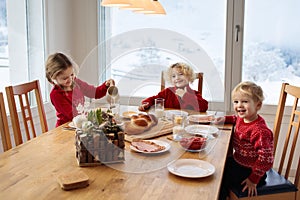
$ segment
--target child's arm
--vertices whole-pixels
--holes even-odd
[[[149,97],[143,100],[142,101],[140,107],[139,105],[139,110],[141,111],[145,111],[149,109],[152,105],[153,107],[156,98],[162,98],[166,99],[167,95],[166,94],[167,88],[161,91],[156,95]]]
[[[94,98],[98,99],[104,97],[106,94],[108,88],[110,84],[115,83],[111,81],[110,80],[106,81],[100,85],[101,86],[96,87],[85,82],[77,78],[75,80],[76,84],[77,84],[84,95],[90,98]]]

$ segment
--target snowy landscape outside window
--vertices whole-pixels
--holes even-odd
[[[150,38],[142,40],[144,47],[152,47],[150,48],[137,48],[122,55],[117,59],[107,61],[110,68],[111,77],[117,82],[126,80],[126,85],[120,84],[122,95],[133,97],[145,97],[154,95],[160,91],[160,72],[176,62],[185,62],[191,65],[196,72],[203,72],[205,67],[214,67],[216,72],[212,75],[219,80],[220,84],[214,88],[218,91],[213,94],[211,90],[212,84],[207,82],[211,78],[209,74],[204,72],[204,80],[203,97],[210,101],[215,101],[224,102],[224,75],[225,45],[226,1],[222,0],[216,0],[204,2],[200,1],[182,1],[164,0],[160,2],[166,10],[167,15],[147,15],[135,13],[131,11],[117,8],[108,8],[110,12],[110,17],[106,16],[106,20],[109,27],[105,29],[111,31],[107,39],[113,38],[130,31],[145,29],[158,29],[169,31],[175,33],[169,38],[161,37],[161,40],[170,40],[176,47],[176,49],[165,49],[159,48],[158,42]],[[198,66],[187,58],[190,55],[196,55],[199,51],[204,51],[211,60],[213,66],[207,66],[205,61]],[[127,48],[131,45],[131,40],[125,39],[114,45],[108,48]],[[189,40],[197,44],[199,48],[188,48],[184,40]],[[127,88],[139,86],[133,91]],[[209,23],[206,22],[209,18]]]
[[[277,105],[281,88],[282,82],[287,82],[291,84],[300,86],[300,26],[297,25],[300,18],[299,7],[300,9],[300,0],[279,0],[275,2],[271,0],[265,0],[263,1],[255,0],[246,1],[245,10],[244,50],[243,53],[243,73],[242,80],[251,80],[262,86],[265,93],[265,103],[270,104]]]
[[[299,41],[300,27],[296,25],[299,20],[300,15],[297,9],[300,5],[299,0],[280,0],[275,2],[270,0],[262,1],[255,0],[253,1],[245,1],[244,26],[243,34],[244,34],[242,66],[234,66],[242,69],[242,75],[241,80],[248,80],[253,81],[262,86],[265,93],[265,99],[264,104],[277,105],[282,82],[288,82],[295,85],[300,85],[300,66]],[[109,33],[107,37],[113,37],[125,32],[144,28],[160,28],[174,31],[184,35],[199,44],[207,53],[212,60],[219,74],[217,76],[221,77],[223,83],[233,80],[225,80],[225,48],[226,24],[227,12],[226,14],[227,1],[223,0],[204,1],[197,1],[185,0],[181,1],[163,0],[161,2],[166,10],[167,16],[147,16],[116,8],[110,8],[110,16],[105,19],[109,21]],[[111,76],[118,81],[125,78],[125,75],[131,74],[128,78],[128,85],[136,83],[135,81],[143,82],[153,77],[157,77],[153,82],[153,87],[145,88],[132,94],[126,94],[124,95],[143,96],[148,96],[157,93],[159,89],[161,67],[157,66],[150,66],[158,61],[166,67],[182,58],[154,49],[148,49],[146,50],[130,52],[126,55],[123,55],[118,59],[109,62]],[[224,101],[224,95],[228,96],[230,92],[226,95],[223,87],[222,95],[209,100],[215,102],[220,102]],[[205,84],[203,96],[211,96]],[[126,40],[118,44],[126,47]],[[238,76],[234,70],[231,72],[233,77]],[[139,70],[131,71],[138,66],[140,66]],[[180,41],[176,41],[180,47]],[[231,52],[226,52],[228,56]]]

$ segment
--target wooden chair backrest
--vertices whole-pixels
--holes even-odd
[[[198,79],[198,90],[202,96],[203,84],[203,77],[204,75],[201,71],[200,73],[196,73],[196,79]],[[162,71],[161,76],[161,90],[165,89],[165,83],[166,83],[164,75],[164,71]]]
[[[3,147],[3,151],[6,151],[12,148],[11,140],[9,132],[8,124],[7,115],[5,107],[3,94],[4,93],[0,92],[0,128],[1,136]]]
[[[38,80],[34,80],[36,81],[29,82],[22,84],[13,86],[9,86],[5,88],[9,107],[10,114],[14,135],[15,142],[16,146],[23,143],[22,132],[21,134],[20,124],[15,98],[15,96],[19,98],[19,103],[27,139],[28,141],[32,138],[36,137],[36,133],[34,125],[34,121],[32,115],[31,107],[29,99],[30,95],[34,95],[37,105],[40,122],[42,133],[48,131],[48,127],[42,99],[40,85]],[[31,131],[29,131],[29,123],[30,125]]]
[[[287,83],[283,83],[282,86],[280,97],[275,119],[273,131],[274,133],[274,145],[275,153],[279,143],[284,145],[281,154],[279,158],[279,166],[273,166],[276,168],[278,167],[278,172],[282,175],[287,179],[290,175],[292,164],[293,162],[297,164],[297,169],[296,171],[294,184],[299,188],[300,163],[299,154],[295,154],[296,144],[298,143],[300,122],[300,112],[298,107],[298,103],[300,96],[300,87],[290,85]],[[287,131],[281,129],[282,121],[285,109],[287,108],[286,101],[288,95],[294,98],[294,102],[292,108]],[[279,142],[278,140],[284,137],[280,137],[279,138],[280,134],[284,134],[285,140]]]

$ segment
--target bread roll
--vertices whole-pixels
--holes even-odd
[[[145,114],[139,113],[141,114],[131,116],[131,121],[126,123],[125,122],[125,126],[124,131],[129,135],[133,135],[140,134],[148,130],[152,127],[156,125],[158,121],[156,117],[153,115],[149,114]]]

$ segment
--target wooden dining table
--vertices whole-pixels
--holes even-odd
[[[97,165],[99,166],[79,167],[75,153],[75,130],[66,130],[63,125],[42,134],[25,143],[5,152],[0,155],[0,199],[94,199],[117,200],[128,199],[132,200],[151,199],[169,199],[173,200],[180,199],[189,199],[214,200],[218,198],[224,167],[232,130],[232,125],[224,125],[217,128],[220,128],[213,148],[199,153],[189,152],[185,151],[177,142],[168,139],[170,135],[165,135],[154,139],[168,142],[171,146],[169,150],[163,153],[155,154],[147,154],[135,152],[130,149],[130,143],[126,141],[125,152],[125,161],[118,163]],[[215,167],[215,172],[209,176],[198,178],[189,178],[176,175],[169,172],[167,167],[168,163],[174,162],[179,159],[193,159],[207,161]],[[60,175],[80,171],[84,173],[89,177],[89,186],[83,188],[66,191],[61,188],[57,179]]]

